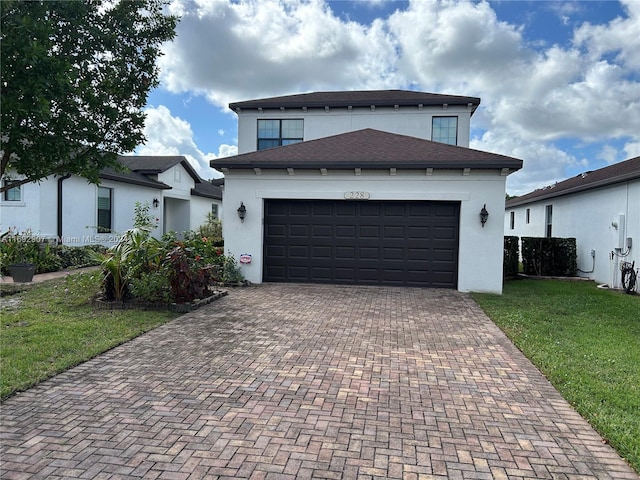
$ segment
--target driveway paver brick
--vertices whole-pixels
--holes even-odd
[[[180,318],[3,402],[0,433],[1,475],[3,479],[58,478],[114,479],[127,478],[162,479],[403,479],[640,479],[571,407],[466,294],[448,290],[318,285],[267,284],[248,288],[232,289],[227,297]]]

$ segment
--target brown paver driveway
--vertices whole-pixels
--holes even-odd
[[[561,397],[483,313],[468,295],[446,290],[278,284],[231,290],[229,296],[176,320],[2,403],[2,478],[122,478],[383,479],[481,479],[486,478],[639,479],[620,458]]]

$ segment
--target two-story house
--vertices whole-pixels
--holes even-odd
[[[501,293],[502,289],[503,221],[506,176],[522,167],[520,159],[469,149],[470,119],[480,103],[480,98],[395,90],[377,91],[321,92],[237,102],[228,105],[238,116],[239,155],[211,161],[211,166],[226,173],[223,202],[225,249],[241,260],[245,277],[252,282],[300,282],[437,287]]]
[[[51,239],[70,246],[93,244],[113,245],[117,241],[121,233],[132,228],[136,203],[149,205],[151,214],[157,219],[158,227],[152,234],[157,237],[168,231],[180,232],[196,228],[206,222],[208,213],[219,214],[222,198],[222,190],[219,183],[202,180],[184,156],[119,156],[119,161],[129,170],[117,171],[106,169],[100,173],[100,185],[90,184],[84,178],[73,175],[57,177],[51,176],[38,183],[32,182],[5,191],[0,197],[0,224],[3,232],[10,228],[20,232],[31,231],[33,235],[46,239]]]

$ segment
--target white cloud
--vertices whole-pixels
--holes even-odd
[[[137,155],[184,155],[200,176],[205,179],[220,177],[221,173],[209,167],[209,160],[221,156],[228,156],[229,152],[237,151],[237,146],[220,145],[218,154],[208,153],[203,153],[194,142],[192,129],[188,122],[178,117],[173,117],[167,107],[161,105],[157,107],[150,107],[145,110],[147,115],[144,132],[147,141],[135,151]]]
[[[353,22],[344,22],[336,17],[322,0],[299,1],[219,2],[183,0],[172,7],[182,14],[175,40],[167,46],[160,62],[163,86],[173,92],[199,92],[224,109],[229,102],[265,96],[329,88],[336,85],[366,88],[389,88],[398,84],[393,68],[394,46],[388,38],[382,20],[366,26]]]
[[[640,33],[640,3],[636,0],[622,0],[628,14],[626,18],[617,18],[606,24],[593,25],[589,23],[585,23],[574,32],[574,43],[579,47],[585,48],[589,57],[596,60],[609,53],[615,54],[617,63],[625,64],[630,69],[640,72],[640,48],[638,48],[638,37]]]
[[[618,157],[618,150],[614,146],[608,145],[604,145],[601,149],[596,158],[603,160],[609,164],[615,163]]]
[[[523,168],[507,177],[507,192],[512,195],[520,195],[567,178],[566,169],[578,167],[587,170],[588,163],[586,159],[579,159],[553,146],[533,141],[516,141],[506,132],[497,132],[487,132],[480,138],[474,138],[470,143],[471,148],[515,157],[523,160]]]
[[[508,187],[521,191],[565,178],[569,169],[589,166],[587,160],[559,150],[552,142],[593,146],[594,157],[620,160],[622,155],[638,152],[640,124],[640,50],[637,46],[640,27],[640,1],[624,0],[625,15],[599,24],[584,23],[575,29],[571,44],[551,45],[544,38],[524,40],[523,33],[528,26],[502,22],[488,2],[448,1],[436,2],[414,1],[367,25],[341,19],[331,12],[331,4],[318,0],[279,0],[243,1],[175,0],[171,8],[182,15],[175,40],[167,46],[161,61],[163,87],[172,92],[203,96],[223,110],[233,101],[318,90],[408,88],[434,92],[478,96],[483,100],[472,121],[473,128],[485,133],[474,147],[525,159],[525,169],[509,178]],[[183,132],[173,144],[184,148],[205,169],[206,159],[226,155],[233,147],[220,146],[217,156],[198,151],[191,132]],[[558,15],[571,15],[587,7],[579,4],[559,4],[552,6]],[[607,147],[614,140],[627,146],[615,152]]]
[[[640,141],[633,141],[635,142],[630,142],[625,144],[623,148],[623,149],[625,153],[625,159],[636,158],[634,157],[640,156]]]

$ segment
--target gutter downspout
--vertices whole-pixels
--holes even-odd
[[[59,244],[63,244],[63,236],[62,238],[63,230],[63,211],[62,207],[63,199],[63,195],[62,182],[67,179],[71,177],[70,173],[58,178],[57,193],[57,238]]]

